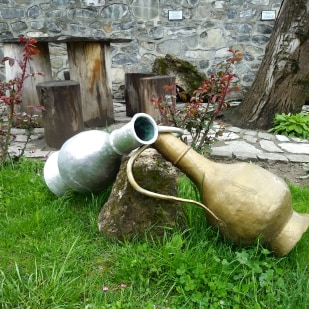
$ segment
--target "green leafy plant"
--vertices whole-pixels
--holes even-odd
[[[221,133],[220,130],[215,133],[215,137],[209,134],[213,126],[215,120],[224,106],[228,106],[226,99],[231,90],[238,91],[241,89],[237,86],[237,75],[232,72],[232,68],[235,63],[242,61],[242,55],[241,51],[229,49],[228,51],[232,54],[227,60],[218,64],[215,72],[211,73],[210,77],[205,79],[203,83],[198,89],[194,91],[190,101],[182,105],[176,103],[175,89],[176,84],[164,87],[168,92],[165,98],[152,99],[152,102],[159,111],[164,123],[185,129],[190,135],[192,139],[191,145],[195,148],[200,149],[211,142],[217,135]]]
[[[308,138],[309,136],[309,115],[301,113],[295,114],[288,113],[288,114],[282,113],[284,114],[276,114],[273,123],[273,127],[268,131],[273,133],[285,135],[291,137]]]
[[[25,80],[37,74],[41,75],[44,73],[38,72],[27,73],[27,68],[33,56],[37,55],[39,51],[35,44],[37,41],[33,38],[28,38],[20,36],[18,40],[20,44],[23,44],[23,58],[20,60],[10,57],[4,57],[2,60],[3,63],[7,62],[11,66],[16,64],[20,67],[21,71],[20,75],[8,81],[9,82],[0,81],[0,104],[1,108],[0,123],[0,162],[4,162],[9,156],[8,149],[14,135],[11,134],[11,129],[15,123],[18,127],[26,129],[27,140],[18,158],[23,155],[25,148],[31,137],[32,130],[38,126],[34,112],[38,110],[43,110],[43,106],[28,106],[30,113],[28,114],[24,112],[19,114],[17,111],[17,107],[21,105],[22,101],[22,96],[21,92],[23,88]]]

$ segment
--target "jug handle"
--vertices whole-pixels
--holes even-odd
[[[182,202],[186,202],[198,205],[206,211],[212,216],[219,222],[219,225],[224,225],[224,222],[215,215],[208,207],[201,203],[197,201],[189,199],[186,199],[178,197],[166,195],[161,194],[150,191],[147,190],[138,185],[134,178],[132,170],[134,165],[135,160],[137,159],[144,150],[150,146],[151,145],[145,145],[141,147],[129,158],[126,169],[128,179],[133,188],[137,191],[147,196],[149,196],[155,198],[166,200],[170,200]],[[175,132],[171,132],[177,134],[181,132],[179,131]],[[162,131],[160,132],[164,132],[166,131]],[[170,128],[172,127],[167,127]],[[167,131],[170,132],[172,131]]]
[[[182,129],[177,127],[167,126],[163,126],[159,125],[158,128],[158,132],[161,133],[173,133],[177,135],[175,136],[179,136],[184,134],[186,132]]]

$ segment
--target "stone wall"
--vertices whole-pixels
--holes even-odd
[[[244,53],[244,61],[235,68],[240,77],[243,89],[247,89],[253,82],[255,75],[263,57],[268,40],[273,28],[274,21],[261,21],[261,12],[265,10],[275,10],[277,15],[281,5],[281,0],[229,0],[223,1],[203,0],[56,0],[0,0],[0,38],[16,37],[21,34],[29,36],[57,36],[66,35],[92,37],[119,37],[132,38],[132,42],[125,44],[116,44],[112,46],[113,93],[115,99],[122,99],[124,86],[124,72],[150,72],[155,58],[169,53],[191,62],[200,70],[206,73],[212,70],[213,66],[226,57],[228,48],[241,49]],[[63,79],[63,71],[68,69],[65,48],[61,45],[49,44],[52,57],[53,75],[54,79]],[[183,19],[179,20],[168,20],[170,10],[181,10]],[[0,59],[4,55],[0,46]],[[2,66],[1,73],[3,79],[4,71]]]

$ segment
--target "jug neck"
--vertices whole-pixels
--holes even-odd
[[[127,155],[133,150],[137,148],[142,145],[149,145],[154,143],[157,138],[158,134],[158,129],[157,125],[153,119],[147,114],[143,113],[135,114],[131,121],[122,127],[111,132],[109,139],[110,139],[110,144],[113,149],[117,154],[122,155]]]
[[[202,184],[205,176],[205,171],[213,170],[212,162],[192,149],[191,147],[187,145],[178,138],[173,135],[169,133],[160,133],[157,140],[154,144],[154,146],[166,159],[172,163],[177,167],[191,179],[194,183],[198,185]]]

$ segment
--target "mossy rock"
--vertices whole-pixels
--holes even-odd
[[[99,229],[107,239],[129,240],[137,236],[143,236],[147,232],[161,238],[167,230],[184,227],[185,215],[183,205],[176,202],[159,199],[147,196],[136,191],[130,184],[127,178],[126,167],[128,161],[126,158],[122,163],[111,193],[109,198],[103,207],[99,215]],[[154,149],[148,149],[142,155],[134,164],[133,174],[136,181],[144,189],[166,195],[177,196],[178,185],[177,184],[178,171],[172,164],[164,160],[160,154]]]
[[[182,87],[187,92],[192,95],[194,90],[198,89],[202,84],[207,75],[199,71],[194,65],[187,61],[178,58],[170,54],[167,53],[165,57],[158,57],[156,58],[152,68],[153,72],[154,72],[160,75],[172,75],[176,77],[176,81],[178,85]]]

